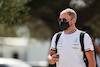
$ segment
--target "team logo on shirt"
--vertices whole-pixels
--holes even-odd
[[[63,46],[63,42],[58,42],[58,47],[62,47]]]
[[[75,38],[73,42],[72,47],[74,49],[79,49],[79,47],[78,38]]]
[[[61,38],[58,42],[59,47],[60,46],[63,45],[63,40]]]
[[[78,38],[75,38],[74,42],[77,42],[78,40]]]

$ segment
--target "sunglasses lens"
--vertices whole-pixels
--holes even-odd
[[[68,21],[64,18],[62,19],[64,23],[65,22]],[[61,18],[60,18],[56,20],[59,22],[61,22]]]
[[[63,22],[66,22],[67,21],[64,17],[63,20]]]

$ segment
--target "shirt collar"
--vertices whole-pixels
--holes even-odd
[[[73,31],[69,32],[63,32],[66,34],[70,34],[74,33],[77,29],[75,28]]]

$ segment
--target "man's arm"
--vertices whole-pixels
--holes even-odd
[[[50,50],[50,55],[49,53],[48,60],[49,64],[54,64],[54,63],[59,61],[59,58],[58,60],[56,55],[53,55],[57,52],[53,50]]]
[[[86,51],[85,54],[86,52],[86,56],[88,60],[88,64],[89,66],[87,67],[96,67],[96,63],[94,53],[94,51]]]

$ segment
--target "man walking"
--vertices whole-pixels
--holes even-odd
[[[59,25],[61,30],[63,30],[59,39],[57,43],[57,54],[59,54],[59,59],[57,58],[56,51],[56,46],[55,48],[56,43],[55,43],[57,35],[59,34],[57,33],[53,36],[51,44],[50,53],[48,57],[48,62],[51,64],[55,64],[56,62],[56,67],[86,67],[85,63],[83,59],[83,52],[81,50],[80,37],[80,33],[83,31],[78,30],[75,26],[76,21],[77,17],[76,12],[73,10],[69,8],[66,9],[61,12],[58,21],[59,19]],[[88,67],[96,67],[95,65],[96,63],[95,64],[94,52],[94,48],[90,37],[86,32],[84,35],[84,48],[86,56],[88,60]]]

